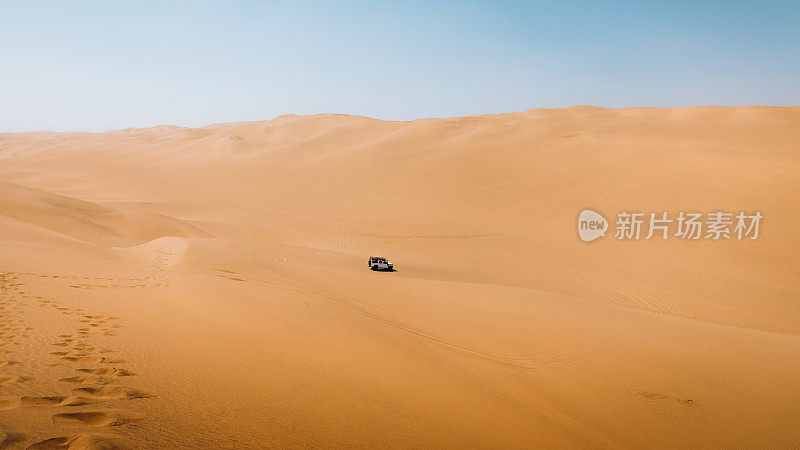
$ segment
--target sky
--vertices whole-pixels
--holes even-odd
[[[478,1],[134,1],[0,1],[0,132],[37,131],[95,131],[166,124],[196,127],[212,123],[271,119],[282,114],[343,113],[393,120],[470,115],[587,104],[606,107],[716,105],[800,105],[800,1]]]

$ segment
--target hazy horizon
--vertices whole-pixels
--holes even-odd
[[[662,109],[697,108],[735,108],[739,107],[746,108],[752,107],[759,108],[791,108],[800,107],[800,104],[796,105],[690,105],[666,107],[652,106],[626,106],[610,107],[598,105],[578,104],[558,107],[535,107],[517,111],[503,111],[499,112],[467,114],[460,116],[429,116],[404,119],[386,119],[359,114],[353,114],[330,112],[303,114],[285,113],[262,119],[231,121],[222,121],[189,125],[184,125],[176,123],[161,123],[149,125],[123,127],[107,129],[89,130],[45,130],[31,130],[4,132],[0,130],[0,134],[31,133],[46,133],[50,132],[59,133],[95,133],[99,134],[130,129],[144,129],[162,127],[174,127],[192,129],[219,125],[240,124],[258,122],[267,122],[285,116],[311,117],[316,116],[346,116],[359,117],[387,122],[411,122],[418,120],[453,118],[476,116],[487,116],[519,113],[537,109],[564,109],[585,107],[589,108],[612,109],[645,109],[649,108]]]

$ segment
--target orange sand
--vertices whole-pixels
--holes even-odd
[[[754,107],[631,108],[574,107],[495,115],[393,122],[344,115],[284,116],[265,122],[222,124],[193,129],[169,126],[98,133],[0,133],[0,428],[2,445],[25,448],[175,447],[238,448],[324,446],[429,447],[706,447],[797,448],[800,444],[800,233],[800,108]],[[587,206],[613,218],[618,211],[761,211],[765,218],[757,241],[617,241],[612,236],[587,244],[577,239],[575,218]],[[365,262],[370,255],[388,256],[398,272],[370,272]]]

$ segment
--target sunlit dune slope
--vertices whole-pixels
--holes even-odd
[[[269,121],[210,125],[193,129],[171,126],[92,133],[0,133],[0,210],[2,297],[25,332],[13,335],[20,368],[3,367],[12,381],[2,385],[10,409],[0,411],[0,422],[22,442],[120,442],[142,446],[262,447],[266,446],[685,447],[705,446],[796,447],[800,441],[800,301],[797,224],[800,220],[800,107],[601,108],[583,106],[505,114],[395,122],[346,115],[282,116]],[[576,235],[577,214],[589,207],[613,222],[618,212],[760,212],[764,217],[758,240],[665,239],[616,240],[612,227],[604,238],[585,244]],[[84,334],[123,355],[125,362],[110,365],[137,375],[114,378],[107,362],[67,352],[51,367],[50,347],[82,315],[110,333]],[[397,272],[371,273],[365,262],[370,255],[388,256]],[[124,389],[71,391],[72,370],[89,386],[124,385]],[[73,407],[66,403],[88,395],[98,401]],[[109,316],[125,325],[111,330]]]

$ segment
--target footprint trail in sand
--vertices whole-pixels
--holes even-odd
[[[119,285],[119,287],[159,287],[168,285],[161,267],[168,256],[159,254],[158,267],[152,276],[140,278],[87,277],[71,275],[38,274],[23,272],[0,272],[0,411],[22,408],[52,408],[53,412],[48,415],[53,424],[40,424],[45,427],[53,425],[63,430],[64,435],[42,439],[19,432],[5,431],[0,447],[15,446],[29,440],[36,441],[27,448],[83,448],[88,445],[92,448],[129,448],[126,439],[113,430],[145,417],[125,406],[125,402],[153,397],[153,393],[127,384],[137,376],[114,349],[108,347],[108,342],[122,326],[119,317],[88,313],[82,309],[67,306],[58,301],[29,292],[23,280],[32,277],[69,280],[87,280],[87,287],[118,287],[113,285],[88,284],[88,280],[152,283]],[[49,342],[41,340],[45,334],[38,335],[36,340],[30,339],[36,323],[26,315],[26,309],[36,306],[50,310],[48,320],[56,320],[62,332],[50,336]],[[50,361],[45,364],[49,370],[27,366],[19,361],[32,360],[31,354],[47,348]],[[46,379],[54,370],[62,373],[54,379]],[[52,385],[61,386],[61,392],[52,392]]]

